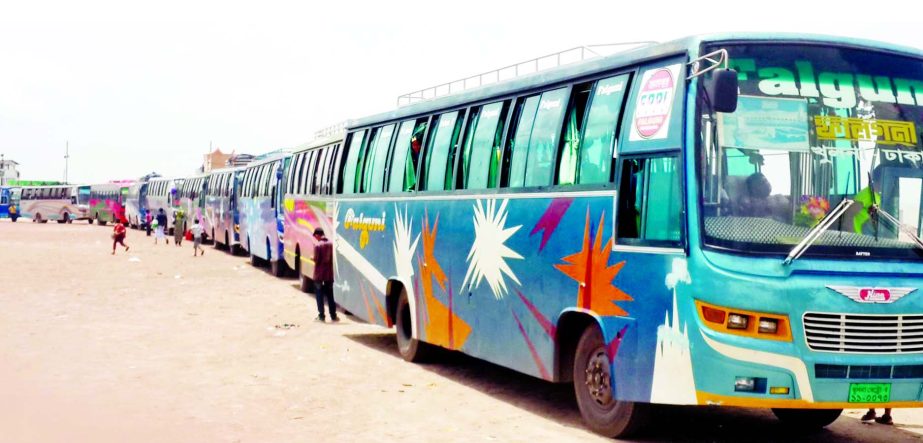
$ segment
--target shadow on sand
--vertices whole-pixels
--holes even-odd
[[[901,430],[899,426],[864,425],[854,419],[843,416],[828,428],[813,432],[795,431],[782,427],[770,410],[739,408],[657,406],[654,410],[653,421],[646,431],[630,441],[658,442],[734,442],[738,441],[761,442],[884,442],[923,441],[918,435]],[[423,369],[476,389],[512,405],[571,427],[584,428],[577,406],[572,385],[551,383],[456,352],[439,349],[431,362],[420,365]],[[396,348],[394,332],[365,334],[345,334],[346,338],[397,359],[401,358]]]

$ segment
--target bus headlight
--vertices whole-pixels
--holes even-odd
[[[792,336],[787,315],[758,312],[718,306],[696,300],[695,304],[702,324],[715,331],[754,338],[792,342]]]

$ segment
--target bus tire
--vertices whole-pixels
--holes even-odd
[[[411,309],[406,291],[402,290],[396,305],[394,322],[396,331],[396,339],[399,352],[403,359],[409,362],[418,363],[426,361],[430,356],[432,350],[429,345],[412,337],[412,330]]]
[[[302,293],[314,293],[314,288],[313,281],[305,275],[300,275],[300,283],[299,288]]]
[[[599,328],[594,324],[587,327],[579,339],[575,353],[573,371],[573,381],[578,407],[585,422],[592,431],[607,437],[615,438],[628,436],[637,431],[643,426],[649,414],[650,405],[616,400],[613,395],[611,367],[602,334]]]
[[[62,224],[67,223],[70,219],[69,213],[65,212],[62,217],[62,218],[56,221],[60,224]]]
[[[18,217],[16,216],[11,216],[11,221],[15,223],[17,221]]]
[[[261,261],[262,261],[259,257],[255,255],[251,252],[249,256],[251,265],[255,267],[259,267],[261,265]]]
[[[782,423],[791,428],[801,430],[817,430],[833,423],[842,414],[842,409],[772,409],[773,413]]]
[[[280,259],[275,259],[277,260],[270,261],[270,269],[273,276],[280,277],[286,277],[288,269],[287,265],[284,261]]]

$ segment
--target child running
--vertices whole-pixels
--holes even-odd
[[[114,225],[114,228],[112,236],[113,240],[112,255],[115,255],[116,249],[116,245],[120,244],[124,247],[126,252],[129,250],[129,246],[124,243],[124,240],[126,236],[126,230],[125,225],[121,222],[117,221]]]
[[[201,255],[204,255],[204,248],[201,248],[202,236],[204,229],[200,223],[199,219],[195,219],[194,225],[190,228],[193,238],[194,250],[194,256],[197,256],[199,251],[201,251]]]

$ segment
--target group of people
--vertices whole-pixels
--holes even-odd
[[[162,240],[169,245],[169,241],[165,235],[167,223],[167,217],[162,207],[154,217],[149,210],[145,216],[146,233],[149,237],[153,229],[155,236],[155,244]],[[125,219],[115,222],[112,237],[113,241],[112,254],[114,255],[116,251],[116,246],[120,244],[124,247],[126,252],[129,250],[129,246],[124,243],[127,233],[126,225],[129,223]],[[204,250],[201,246],[204,229],[200,223],[199,219],[195,219],[193,224],[189,231],[192,237],[194,244],[193,252],[195,256],[204,255]],[[184,215],[182,211],[178,211],[175,217],[174,224],[174,245],[181,246],[183,237],[185,234],[183,227],[184,223]]]

